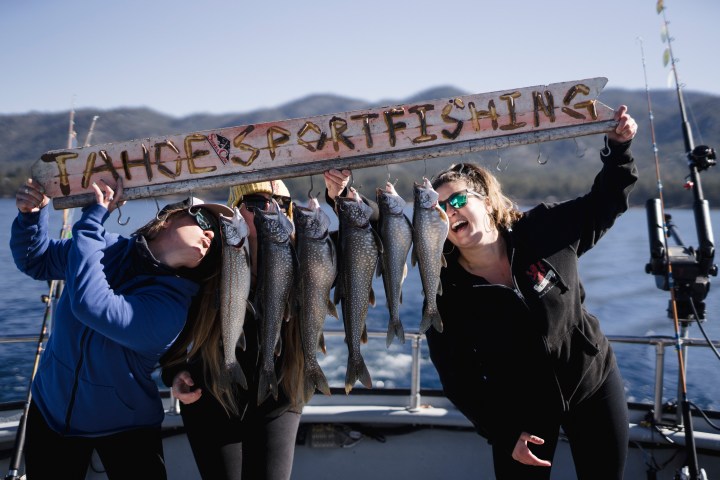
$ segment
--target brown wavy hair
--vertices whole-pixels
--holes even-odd
[[[459,181],[463,182],[470,188],[489,200],[491,210],[490,217],[495,228],[502,229],[509,229],[522,215],[513,201],[503,194],[500,183],[492,173],[483,167],[472,163],[459,163],[453,165],[437,174],[432,181],[432,185],[435,190],[443,184]]]

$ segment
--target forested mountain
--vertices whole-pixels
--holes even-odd
[[[445,158],[364,169],[356,172],[355,184],[368,196],[374,197],[374,188],[382,185],[389,176],[403,196],[410,198],[413,181],[429,176],[450,163],[460,161],[476,161],[492,169],[499,177],[509,195],[523,205],[540,201],[550,201],[574,197],[586,191],[600,165],[598,151],[602,144],[602,136],[596,135],[468,155],[463,158]],[[177,118],[144,108],[121,108],[110,110],[77,110],[75,117],[79,143],[83,144],[94,115],[100,116],[90,143],[99,144],[302,117],[343,112],[469,94],[452,87],[439,87],[405,98],[370,102],[331,95],[313,95],[270,109],[217,115],[198,114]],[[69,112],[51,113],[31,112],[26,114],[0,115],[0,196],[13,196],[17,186],[29,173],[31,165],[46,151],[66,147]],[[683,188],[688,172],[676,90],[651,91],[656,136],[665,198],[668,206],[689,206],[692,202],[692,194]],[[612,107],[625,103],[641,128],[632,146],[642,179],[632,198],[633,206],[642,205],[646,199],[656,195],[657,185],[645,91],[608,89],[601,94],[600,101]],[[720,148],[720,96],[684,91],[684,98],[695,144]],[[712,168],[701,173],[704,194],[712,207],[720,208],[720,169]],[[287,181],[294,195],[304,196],[310,185],[309,178],[296,178]],[[313,181],[316,192],[323,179],[317,175]],[[222,197],[226,192],[210,192],[214,196]]]

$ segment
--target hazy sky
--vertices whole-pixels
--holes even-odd
[[[602,76],[609,78],[607,88],[645,89],[639,37],[643,39],[650,89],[668,88],[669,66],[663,68],[661,32],[663,16],[656,13],[656,0],[504,0],[500,1],[466,0],[450,1],[400,0],[329,1],[153,0],[3,0],[0,4],[0,114],[92,107],[103,109],[145,106],[167,114],[244,112],[263,107],[271,107],[312,94],[328,93],[375,102],[385,99],[401,99],[435,86],[452,85],[473,94]],[[688,89],[720,95],[720,36],[716,30],[720,20],[720,0],[664,0],[681,83]]]

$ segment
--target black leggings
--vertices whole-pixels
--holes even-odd
[[[237,417],[228,418],[224,410],[212,395],[205,392],[197,402],[181,406],[181,413],[191,447],[202,478],[216,480],[239,480],[243,478],[250,480],[286,480],[290,478],[300,414],[288,411],[278,417],[270,418],[259,414],[257,410],[249,409],[242,420]]]
[[[585,480],[595,479],[610,480],[621,480],[623,476],[629,438],[627,405],[622,378],[616,366],[599,390],[567,412],[558,416],[548,412],[547,421],[538,431],[528,432],[544,439],[545,443],[541,445],[528,444],[533,453],[539,458],[552,461],[558,441],[559,429],[561,425],[568,438],[578,479]],[[503,450],[493,448],[493,455],[496,480],[546,480],[550,478],[551,468],[524,465],[516,461]]]
[[[84,480],[90,463],[93,450],[97,451],[109,479],[134,479],[165,480],[166,476],[160,428],[142,428],[100,437],[78,437],[64,436],[51,429],[34,403],[31,403],[27,421],[26,439],[24,452],[27,477],[36,480],[55,480],[59,478],[74,480]]]

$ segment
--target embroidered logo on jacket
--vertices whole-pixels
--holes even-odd
[[[544,295],[554,287],[554,280],[556,277],[556,273],[551,269],[547,269],[545,265],[539,261],[530,266],[526,273],[533,284],[533,289],[542,296]]]

